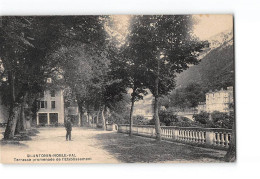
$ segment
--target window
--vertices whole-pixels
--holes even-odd
[[[52,90],[50,91],[51,97],[55,97],[55,90]]]
[[[55,101],[51,101],[51,108],[54,109],[55,107]]]
[[[40,108],[47,108],[47,101],[40,101]]]
[[[43,125],[47,124],[47,113],[39,113],[39,125]]]
[[[58,113],[49,113],[50,124],[57,124],[58,122]]]

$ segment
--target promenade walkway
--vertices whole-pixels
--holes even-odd
[[[40,133],[32,137],[32,140],[28,141],[20,141],[21,144],[1,143],[1,153],[2,161],[6,163],[29,163],[26,161],[16,160],[19,159],[29,159],[27,158],[36,159],[35,155],[37,154],[39,159],[50,157],[56,159],[60,157],[61,161],[35,161],[35,163],[53,163],[57,162],[68,163],[73,163],[74,159],[80,159],[85,158],[85,160],[79,161],[76,161],[82,163],[113,163],[136,162],[140,163],[156,162],[160,163],[183,162],[221,162],[225,154],[225,151],[221,151],[209,149],[200,148],[187,145],[163,141],[158,143],[153,139],[135,136],[130,137],[126,134],[85,128],[73,128],[72,135],[72,141],[65,141],[65,128],[38,128]],[[58,155],[58,157],[52,157]]]

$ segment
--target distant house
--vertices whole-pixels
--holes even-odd
[[[37,125],[50,125],[63,124],[64,122],[64,100],[63,91],[61,90],[56,90],[58,91],[52,90],[48,90],[43,92],[41,98],[38,102],[38,105],[39,109],[37,113]]]
[[[209,113],[211,113],[215,111],[224,112],[228,112],[230,111],[230,107],[228,106],[234,102],[233,95],[233,87],[228,87],[226,91],[222,89],[218,91],[211,91],[207,93],[206,94],[206,102],[204,103],[200,103],[198,106],[198,112],[205,111]]]

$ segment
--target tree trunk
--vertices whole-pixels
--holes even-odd
[[[19,124],[20,128],[19,129],[20,131],[24,131],[26,130],[25,111],[26,100],[28,95],[28,93],[26,92],[23,98],[23,100],[21,106],[21,111],[19,120]]]
[[[225,161],[228,162],[234,162],[236,159],[236,129],[235,120],[235,116],[234,118],[234,122],[232,126],[232,134],[229,148],[224,158]]]
[[[10,88],[10,100],[11,102],[9,110],[9,115],[7,125],[5,130],[4,137],[5,140],[9,140],[13,139],[17,123],[19,111],[19,105],[18,107],[15,103],[15,90],[14,85],[14,75],[12,71],[8,71],[8,80]]]
[[[31,129],[32,121],[32,117],[31,115],[29,120],[27,121],[30,121],[26,123],[26,129]]]
[[[80,103],[78,103],[78,108],[80,115],[80,127],[84,126],[83,125],[83,114],[84,116],[83,108]],[[78,98],[76,99],[79,101]]]
[[[157,141],[161,141],[161,130],[159,117],[158,112],[158,97],[155,96],[154,107],[154,113],[155,125],[156,137]]]
[[[80,110],[80,127],[84,126],[83,125],[83,116],[84,114],[82,110]]]
[[[16,127],[17,123],[20,110],[19,109],[21,108],[17,107],[13,107],[15,108],[10,109],[10,112],[7,125],[4,135],[4,139],[7,140],[12,140],[14,137]]]
[[[76,96],[78,107],[78,108],[80,115],[80,127],[83,127],[83,116],[85,111],[83,107],[83,105],[80,99],[80,97]]]
[[[90,114],[89,113],[87,114],[88,118],[88,126],[91,127]]]
[[[158,60],[157,75],[155,81],[155,93],[154,98],[155,96],[154,107],[154,115],[155,123],[156,139],[157,141],[161,141],[161,133],[160,122],[158,112],[159,108],[158,110],[158,105],[159,89],[159,76],[160,72],[159,74],[160,68],[160,57],[159,55]]]
[[[91,127],[93,127],[94,119],[93,120],[93,116],[94,115],[90,114],[90,123]]]
[[[96,124],[97,122],[97,126],[99,122],[100,108],[100,106],[97,113]]]
[[[31,107],[30,109],[29,105],[26,100],[27,99],[29,99],[28,95],[30,94],[26,93],[27,97],[26,95],[25,101],[25,105],[27,104],[27,108],[24,112],[24,124],[25,130],[26,130],[31,128],[32,118]]]
[[[15,134],[14,132],[15,135],[20,133],[21,129],[21,119],[22,107],[20,107],[20,111],[17,116],[17,121],[15,129]]]
[[[89,116],[87,111],[86,120],[86,126],[88,127]]]
[[[25,103],[23,102],[21,106],[20,122],[20,131],[25,131],[26,129],[26,120],[25,122],[26,118],[25,120],[25,114],[24,109],[25,111],[24,106],[25,108]]]
[[[106,130],[106,120],[104,114],[105,109],[105,105],[103,105],[102,110],[102,118],[103,126],[103,130]]]
[[[133,115],[132,117],[134,108],[135,96],[135,89],[133,89],[132,98],[131,99],[131,103],[130,118],[130,122],[129,120],[130,124],[129,136],[132,136],[132,132],[133,122]]]

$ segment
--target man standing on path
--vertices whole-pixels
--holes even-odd
[[[72,126],[70,119],[71,118],[68,118],[65,124],[66,132],[67,130],[66,136],[66,140],[68,140],[66,141],[71,140],[71,136]]]

